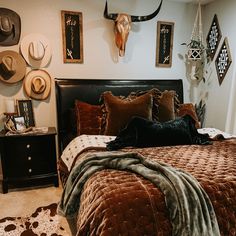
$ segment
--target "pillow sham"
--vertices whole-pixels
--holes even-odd
[[[76,100],[75,102],[76,120],[77,118],[76,124],[77,122],[77,135],[85,134],[92,135],[97,135],[101,134],[101,129],[102,111],[100,105],[93,105],[85,102],[79,101],[81,100]]]
[[[185,104],[180,104],[179,110],[177,115],[180,117],[184,116],[185,115],[189,115],[193,118],[195,122],[195,126],[197,129],[201,127],[201,125],[197,115],[196,110],[193,104],[191,103],[183,103]]]
[[[103,117],[103,123],[102,127],[104,128],[104,135],[112,135],[116,136],[127,124],[133,116],[137,116],[145,118],[152,121],[152,116],[153,98],[151,94],[147,93],[133,99],[123,99],[119,97],[113,95],[111,91],[106,91],[101,95],[101,99],[104,105],[103,108],[104,112]]]
[[[158,89],[154,88],[149,90],[143,91],[132,92],[128,97],[128,99],[133,99],[144,94],[148,93],[152,95],[153,97],[153,109],[152,114],[154,122],[155,121],[164,122],[166,121],[175,119],[178,112],[180,102],[179,102],[177,93],[173,90],[166,90],[162,92]]]

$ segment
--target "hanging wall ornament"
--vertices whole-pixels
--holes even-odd
[[[230,50],[227,37],[226,37],[223,42],[221,48],[215,61],[215,64],[217,72],[219,83],[221,85],[228,70],[232,61],[231,56]]]
[[[209,55],[211,59],[212,61],[213,59],[219,44],[220,40],[222,36],[220,28],[218,21],[217,15],[215,14],[212,21],[211,28],[210,26],[209,32],[206,39],[209,50]]]
[[[202,58],[204,48],[203,43],[203,33],[202,29],[201,10],[201,5],[199,0],[198,7],[198,8],[193,28],[190,42],[188,46],[189,47],[188,52],[188,59],[191,60],[195,61],[196,60],[201,60]]]

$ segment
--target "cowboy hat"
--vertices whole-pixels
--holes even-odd
[[[5,50],[7,51],[0,52],[0,80],[7,83],[15,83],[23,79],[25,75],[26,71],[26,63],[22,56],[18,53],[14,51],[10,50]]]
[[[33,99],[39,100],[43,100],[47,98],[49,96],[51,88],[51,78],[49,74],[44,70],[40,70],[42,69],[38,70],[32,70],[29,72],[27,74],[24,80],[23,86],[27,96]]]
[[[21,28],[21,23],[20,16],[15,12],[9,9],[5,8],[0,8],[0,45],[3,46],[10,46],[18,44],[20,38]]]
[[[50,61],[51,57],[51,48],[49,40],[43,35],[39,34],[29,34],[22,39],[20,47],[21,51],[22,54],[28,64],[34,68],[38,69],[39,68],[47,66],[47,65]]]

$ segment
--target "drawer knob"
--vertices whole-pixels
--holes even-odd
[[[27,170],[29,171],[30,174],[32,171],[32,169]]]
[[[29,149],[30,148],[30,144],[28,144],[25,146]]]
[[[29,155],[28,160],[30,161],[32,159]]]

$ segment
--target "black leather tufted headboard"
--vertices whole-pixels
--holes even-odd
[[[74,102],[76,98],[82,101],[87,102],[91,104],[99,104],[100,94],[105,91],[111,91],[115,95],[122,95],[126,96],[132,91],[137,91],[141,90],[144,91],[156,87],[162,91],[167,90],[175,90],[179,97],[180,102],[183,102],[183,87],[182,80],[167,80],[169,79],[161,80],[115,80],[75,79],[60,79],[55,79],[56,92],[57,108],[58,130],[58,142],[59,152],[60,154],[70,140],[71,136],[68,129],[68,125],[71,122],[70,115],[71,110],[74,106]]]

